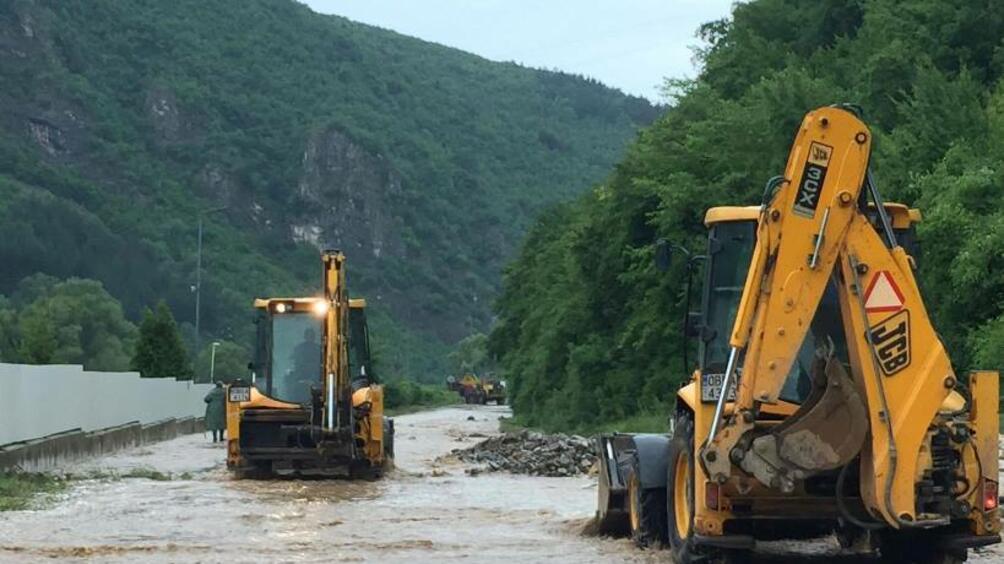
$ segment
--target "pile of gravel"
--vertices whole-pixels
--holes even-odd
[[[523,430],[486,439],[475,445],[464,449],[455,449],[451,452],[462,461],[479,465],[468,470],[468,473],[475,474],[485,471],[501,471],[538,476],[565,477],[587,473],[596,461],[593,444],[584,437],[559,434],[549,435]]]

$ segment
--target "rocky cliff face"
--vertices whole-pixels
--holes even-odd
[[[370,263],[386,256],[402,257],[404,249],[400,237],[402,227],[401,218],[394,215],[392,201],[401,196],[401,179],[383,156],[371,154],[335,128],[328,128],[309,137],[303,155],[301,176],[297,189],[296,205],[290,230],[294,240],[308,243],[320,249],[335,248],[343,250],[355,260]]]

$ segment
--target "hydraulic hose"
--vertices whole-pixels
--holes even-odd
[[[862,529],[869,530],[877,530],[885,528],[887,525],[881,522],[870,522],[864,521],[852,515],[846,505],[843,492],[846,476],[851,464],[847,464],[841,470],[838,475],[835,494],[836,502],[841,515],[846,521]]]

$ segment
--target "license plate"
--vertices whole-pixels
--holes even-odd
[[[236,403],[250,401],[250,387],[229,387],[229,401]]]
[[[717,402],[721,395],[725,378],[725,374],[701,374],[701,401],[705,403],[713,403]],[[727,397],[727,401],[735,401],[735,383],[734,380]]]

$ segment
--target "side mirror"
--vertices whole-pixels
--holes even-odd
[[[669,242],[664,239],[658,239],[655,245],[655,249],[654,260],[656,268],[659,272],[665,272],[669,270],[672,260],[672,247]]]
[[[702,336],[702,332],[703,326],[702,327],[703,316],[702,312],[688,312],[686,321],[685,336],[688,338],[697,338]]]
[[[255,366],[253,362],[249,362],[247,365],[247,369],[252,372],[255,368]]]

